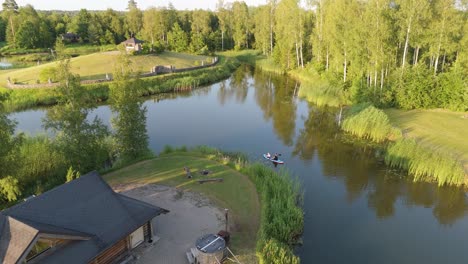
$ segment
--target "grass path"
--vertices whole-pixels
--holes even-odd
[[[449,153],[463,162],[466,171],[468,174],[468,122],[467,113],[460,113],[441,110],[412,110],[408,111],[393,109],[384,110],[389,117],[392,124],[402,130],[405,137],[414,138],[421,144],[430,148]]]
[[[255,185],[250,181],[248,177],[227,166],[221,164],[215,161],[207,159],[191,154],[175,153],[177,154],[167,154],[151,160],[141,162],[107,174],[103,176],[110,185],[125,183],[157,184],[170,186],[189,191],[201,193],[210,198],[215,204],[221,208],[228,208],[230,211],[230,230],[232,234],[232,246],[236,253],[241,255],[253,257],[255,254],[255,248],[260,219],[260,204]],[[223,178],[225,182],[219,183],[211,183],[199,184],[196,180],[202,178]],[[191,168],[193,179],[187,179],[183,168],[186,166]],[[212,171],[208,176],[203,176],[198,172],[203,169]]]

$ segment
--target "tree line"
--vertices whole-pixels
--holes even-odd
[[[308,0],[304,2],[297,0],[267,0],[266,4],[251,8],[243,1],[227,2],[219,0],[215,11],[206,10],[178,11],[170,4],[166,7],[151,7],[142,11],[134,0],[130,0],[126,11],[121,12],[110,9],[103,11],[88,11],[84,8],[78,12],[37,11],[30,5],[19,7],[14,0],[5,0],[0,18],[0,41],[5,40],[10,47],[25,48],[51,48],[56,38],[67,32],[73,32],[80,36],[80,42],[99,45],[119,43],[131,36],[136,36],[150,43],[146,47],[154,51],[166,49],[181,52],[206,53],[234,49],[256,49],[271,58],[285,70],[304,68],[318,73],[329,80],[348,101],[356,102],[369,101],[386,106],[397,106],[405,109],[439,107],[461,110],[468,109],[466,86],[466,73],[468,69],[468,1],[446,0]]]

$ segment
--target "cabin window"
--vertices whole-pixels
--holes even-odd
[[[26,258],[26,262],[33,260],[36,257],[40,255],[48,250],[54,245],[53,241],[47,240],[39,239],[28,254]]]

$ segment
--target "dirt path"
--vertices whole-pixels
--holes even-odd
[[[169,210],[170,213],[156,217],[153,223],[155,234],[161,239],[153,246],[145,249],[136,263],[147,264],[151,263],[166,264],[181,264],[188,263],[186,257],[185,252],[193,247],[197,238],[204,234],[211,233],[215,233],[224,228],[224,213],[213,205],[210,200],[198,194],[189,192],[181,191],[175,188],[153,184],[120,184],[113,186],[115,191],[123,194]]]

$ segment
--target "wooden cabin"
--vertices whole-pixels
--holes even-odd
[[[92,172],[68,183],[64,184],[36,197],[32,197],[19,204],[0,212],[0,263],[10,264],[23,263],[61,263],[73,264],[84,263],[103,264],[114,263],[127,257],[131,250],[152,239],[154,231],[152,219],[161,214],[166,214],[167,210],[146,203],[114,192],[108,184],[101,178],[97,172]]]

